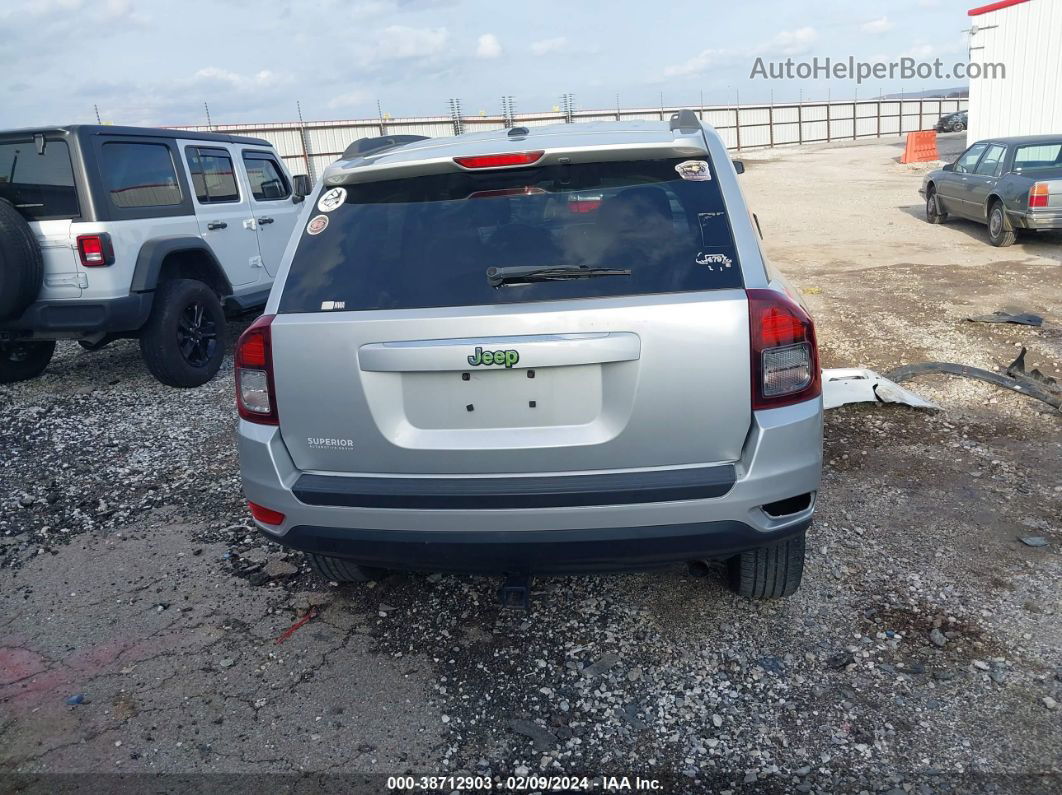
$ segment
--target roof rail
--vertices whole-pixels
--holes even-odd
[[[673,114],[670,118],[670,130],[674,131],[691,129],[695,130],[701,128],[701,123],[696,113],[689,109],[683,109]]]
[[[362,157],[396,147],[422,140],[427,140],[428,136],[412,135],[393,135],[380,137],[364,138],[359,139],[350,144],[344,151],[341,159],[346,160]]]

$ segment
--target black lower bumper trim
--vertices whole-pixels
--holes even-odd
[[[27,331],[36,336],[74,336],[104,333],[119,333],[137,330],[144,324],[151,310],[153,293],[134,293],[127,296],[112,299],[91,301],[71,300],[41,301],[30,305],[18,319],[0,323],[0,331]]]
[[[723,496],[734,486],[736,475],[733,465],[714,466],[651,471],[578,475],[459,478],[386,478],[303,474],[292,489],[296,498],[306,504],[327,506],[416,509],[514,509],[650,503],[667,501],[705,499]]]
[[[314,526],[294,526],[281,538],[262,531],[270,539],[297,550],[348,559],[365,566],[399,570],[492,574],[520,572],[530,574],[568,574],[645,569],[690,561],[724,559],[753,548],[779,542],[803,533],[811,523],[811,518],[769,534],[737,521],[719,521],[676,525],[594,529],[525,531],[424,531],[349,529]]]

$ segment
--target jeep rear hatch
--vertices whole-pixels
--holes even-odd
[[[733,462],[739,458],[751,419],[749,309],[724,201],[704,154],[692,167],[684,157],[462,171],[342,186],[338,193],[325,192],[302,235],[270,330],[277,406],[283,437],[297,467],[308,471],[406,474],[592,471]]]
[[[30,224],[37,238],[44,262],[44,277],[39,299],[78,298],[87,279],[78,263],[71,229],[72,221],[81,215],[69,145],[57,132],[32,134],[20,133],[0,137],[0,197],[11,203]]]

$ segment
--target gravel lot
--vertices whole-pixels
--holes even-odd
[[[314,580],[297,557],[258,540],[243,509],[234,446],[230,364],[213,383],[194,391],[167,390],[143,372],[136,343],[120,342],[94,354],[66,343],[41,380],[0,388],[0,783],[51,788],[65,772],[89,787],[99,773],[476,774],[642,774],[671,792],[1057,792],[1062,785],[1062,417],[1046,405],[976,382],[933,375],[908,384],[946,409],[936,414],[895,406],[848,406],[827,414],[825,479],[804,584],[795,598],[751,604],[727,593],[718,574],[696,579],[683,568],[638,575],[538,580],[531,615],[498,610],[493,579],[396,575],[370,587],[337,588]],[[1062,378],[1062,239],[1038,238],[995,250],[975,223],[925,224],[918,194],[922,168],[898,165],[901,143],[872,143],[748,154],[744,186],[764,231],[766,251],[801,288],[817,318],[825,366],[868,366],[881,371],[914,361],[945,360],[991,368],[1008,363],[1023,344],[1043,372]],[[1005,308],[1037,312],[1047,318],[1043,328],[974,324],[963,318]],[[314,783],[380,792],[384,780],[319,778]],[[257,787],[236,777],[186,779],[189,788]],[[281,633],[306,614],[313,618],[279,644]],[[961,139],[944,136],[943,152],[958,152]]]

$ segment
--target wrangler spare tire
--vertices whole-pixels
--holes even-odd
[[[43,258],[35,235],[22,215],[6,200],[0,198],[0,321],[19,317],[37,296],[41,288],[43,277]]]

